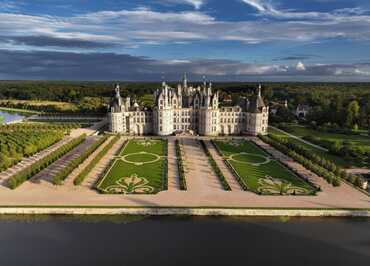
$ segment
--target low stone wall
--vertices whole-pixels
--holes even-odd
[[[184,208],[168,207],[144,207],[140,208],[134,207],[80,207],[0,207],[0,214],[33,215],[35,214],[40,215],[45,214],[54,215],[180,215],[203,216],[280,216],[303,217],[370,217],[370,210],[353,209],[270,209],[237,208]]]

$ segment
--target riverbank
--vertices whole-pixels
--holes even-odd
[[[299,217],[370,217],[370,209],[307,209],[285,208],[254,208],[202,207],[148,207],[114,206],[110,207],[100,206],[14,206],[10,207],[0,207],[0,214],[3,215],[146,215],[161,216],[172,215],[195,216],[265,216],[272,217],[276,216]]]

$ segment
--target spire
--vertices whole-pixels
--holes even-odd
[[[259,83],[258,90],[258,97],[261,97],[261,91],[262,87],[261,83]]]
[[[119,84],[116,84],[115,90],[116,96],[116,98],[119,98],[120,96],[120,88]]]
[[[187,74],[185,71],[183,78],[183,87],[186,88],[187,88],[187,82],[188,82],[187,78]]]
[[[203,75],[203,82],[205,88],[206,86],[206,77],[207,76]]]

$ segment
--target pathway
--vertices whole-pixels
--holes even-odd
[[[116,155],[120,150],[123,144],[126,140],[126,138],[120,138],[97,164],[88,175],[80,185],[84,187],[90,189],[94,187],[98,180],[102,175],[107,166],[109,165],[114,155]]]
[[[179,190],[179,179],[177,161],[175,143],[176,138],[168,138],[168,190],[171,191],[175,190]]]
[[[196,139],[188,138],[181,138],[182,145],[184,153],[183,158],[186,169],[185,175],[187,184],[188,191],[200,193],[208,193],[215,190],[223,190],[218,178],[213,172],[208,162],[208,158],[202,149],[199,143]]]
[[[30,157],[25,158],[21,161],[15,165],[0,173],[0,181],[2,185],[7,187],[7,182],[8,178],[36,162],[45,157],[65,144],[69,142],[72,138],[71,138],[67,136],[58,142],[39,152]]]
[[[302,142],[306,144],[316,148],[325,152],[328,152],[328,149],[322,147],[318,145],[314,144],[299,137],[276,127],[270,125],[269,127],[282,133],[289,136],[290,137],[297,140]]]
[[[238,182],[225,163],[223,159],[218,153],[216,149],[213,144],[209,140],[205,140],[205,142],[213,158],[216,162],[221,171],[225,177],[225,178],[230,186],[232,191],[243,191]]]
[[[29,181],[33,183],[47,185],[53,185],[53,176],[64,168],[69,163],[74,159],[78,157],[97,140],[97,137],[87,137],[86,140],[72,150],[50,165],[31,178]]]
[[[66,179],[63,184],[65,186],[74,186],[73,182],[76,177],[80,174],[82,170],[86,168],[89,163],[99,154],[101,150],[103,150],[105,146],[107,146],[114,137],[112,136],[110,136],[107,140],[98,147],[88,158],[71,173]]]

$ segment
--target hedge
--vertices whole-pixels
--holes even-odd
[[[73,139],[60,147],[43,158],[15,174],[8,179],[8,184],[11,189],[15,189],[24,182],[41,171],[70,151],[80,144],[86,139],[86,135],[84,134],[77,138]]]
[[[258,136],[261,140],[271,145],[282,152],[301,164],[306,168],[317,174],[317,175],[322,177],[330,184],[334,186],[340,186],[341,180],[334,171],[338,169],[334,163],[330,162],[324,167],[321,160],[316,158],[320,158],[319,156],[313,153],[302,146],[294,143],[291,143],[285,139],[283,139],[271,134],[267,136]],[[327,169],[333,169],[331,171]],[[332,168],[333,164],[335,166]]]
[[[64,180],[68,177],[68,175],[72,173],[74,169],[75,169],[87,159],[99,146],[107,140],[108,136],[105,136],[96,141],[82,153],[77,157],[68,162],[68,164],[61,170],[53,176],[53,183],[56,185],[61,185]]]
[[[225,159],[223,154],[216,144],[212,139],[211,141],[212,145],[213,145],[218,153],[223,159],[224,162],[229,169],[232,173],[239,184],[244,191],[249,191],[247,184],[245,183],[238,173],[234,168],[229,162],[229,161]]]
[[[165,144],[163,147],[164,151],[163,152],[164,158],[162,161],[162,172],[163,170],[162,177],[162,189],[164,190],[168,190],[168,141],[169,140],[165,139]]]
[[[204,151],[208,158],[209,163],[211,166],[214,172],[219,179],[220,182],[224,190],[229,191],[231,191],[231,188],[221,170],[218,166],[216,162],[212,156],[204,140],[200,139],[202,140],[199,140],[202,147]]]
[[[102,179],[107,173],[112,166],[113,164],[116,160],[112,158],[109,163],[105,168],[101,175],[97,180],[97,181],[94,186],[100,193],[104,194],[107,193],[103,190],[99,189],[99,186],[102,180]],[[128,143],[129,141],[127,140],[123,142],[121,146],[114,155],[115,156],[119,155],[124,148]]]
[[[80,185],[87,176],[91,171],[100,161],[107,153],[119,139],[119,136],[116,136],[97,154],[94,158],[79,174],[74,180],[74,185]]]
[[[181,149],[181,147],[178,139],[175,140],[175,145],[177,160],[178,171],[179,175],[180,187],[181,190],[187,190],[186,178],[185,177],[185,172],[183,164]]]

